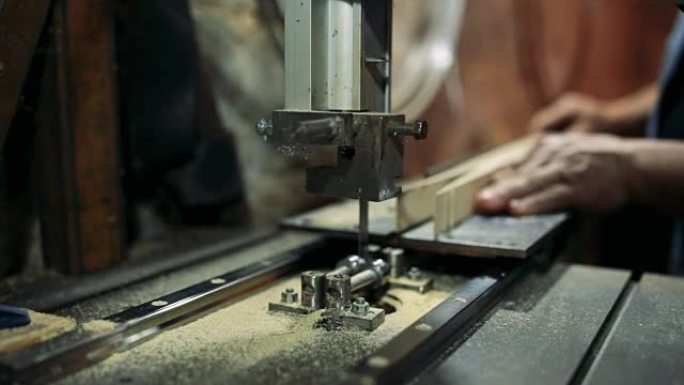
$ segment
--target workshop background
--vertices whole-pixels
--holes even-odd
[[[113,0],[93,2],[84,0],[7,0],[0,2],[0,143],[3,147],[0,190],[0,276],[29,271],[90,272],[189,242],[202,242],[244,223],[266,225],[319,202],[303,192],[303,166],[309,159],[284,155],[266,144],[254,131],[254,123],[266,112],[282,106],[283,95],[283,66],[282,15],[275,0]],[[604,99],[626,94],[656,79],[663,45],[676,11],[670,2],[652,0],[588,0],[474,0],[455,8],[454,23],[461,23],[461,33],[453,48],[456,53],[428,105],[417,115],[431,122],[429,139],[407,144],[405,177],[416,177],[431,167],[524,135],[531,113],[568,91],[585,92]],[[428,25],[441,1],[396,0],[397,13],[423,11]],[[394,23],[401,33],[414,33],[418,42],[427,25]],[[397,55],[411,57],[413,46],[407,43]]]

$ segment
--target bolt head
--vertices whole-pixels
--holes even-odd
[[[414,267],[413,267],[408,271],[407,275],[409,279],[414,280],[419,280],[423,278],[423,274],[418,268]]]
[[[339,155],[343,157],[350,158],[354,157],[355,153],[355,148],[351,146],[339,146],[338,149]]]
[[[262,118],[257,121],[256,128],[257,134],[261,136],[267,136],[271,134],[272,132],[272,122],[266,118]]]
[[[352,312],[355,314],[360,315],[364,315],[368,314],[370,307],[369,303],[362,297],[358,297],[352,305]]]
[[[415,122],[414,129],[414,138],[417,140],[422,140],[426,138],[428,134],[428,125],[427,121],[421,120]]]

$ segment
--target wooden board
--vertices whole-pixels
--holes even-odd
[[[73,274],[95,271],[116,265],[125,259],[127,251],[121,180],[121,167],[119,145],[118,89],[116,72],[115,11],[113,1],[91,2],[80,0],[68,0],[56,3],[52,11],[52,36],[55,52],[46,65],[45,85],[39,134],[40,204],[43,246],[47,265],[64,273]]]
[[[51,339],[57,337],[75,329],[76,323],[75,319],[31,311],[28,312],[31,319],[31,324],[22,327],[0,330],[0,355],[8,354]]]
[[[521,162],[535,144],[535,137],[529,136],[521,140],[502,147],[487,153],[472,169],[443,187],[435,195],[434,228],[434,235],[436,236],[458,224],[473,213],[475,197],[478,192],[492,181],[496,174],[505,170]]]
[[[467,160],[441,173],[413,182],[405,184],[402,189],[402,194],[398,197],[397,206],[397,230],[402,231],[426,221],[433,216],[437,207],[436,196],[442,189],[453,181],[460,178],[477,179],[472,173],[476,170],[481,173],[514,158],[511,154],[525,153],[531,149],[536,140],[536,136],[528,136],[518,140],[499,147]]]

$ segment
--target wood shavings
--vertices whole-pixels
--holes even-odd
[[[116,327],[116,323],[104,320],[94,320],[82,324],[81,326],[85,331],[90,332],[94,332],[94,333],[111,331]]]
[[[226,383],[273,384],[294,384],[309,383],[313,377],[319,384],[343,379],[347,370],[395,336],[449,296],[457,286],[453,283],[422,295],[408,290],[394,289],[388,294],[402,301],[396,312],[386,315],[385,323],[372,332],[350,327],[327,331],[323,328],[313,328],[322,312],[306,315],[293,315],[267,311],[267,302],[279,300],[281,292],[288,287],[298,287],[299,277],[295,276],[240,301],[218,310],[196,321],[167,331],[131,350],[115,355],[102,363],[65,379],[63,384],[118,384],[122,383],[145,384],[221,384]]]
[[[71,318],[57,316],[49,314],[41,313],[29,310],[29,315],[31,319],[31,323],[22,327],[0,330],[0,355],[11,353],[54,338],[73,330],[76,326],[76,321]]]

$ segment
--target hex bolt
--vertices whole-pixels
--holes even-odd
[[[352,311],[354,314],[364,316],[368,314],[369,308],[370,306],[368,302],[362,297],[358,297],[352,305]]]
[[[286,290],[281,293],[281,302],[288,304],[296,303],[298,299],[298,295],[294,290],[293,288],[287,288]]]
[[[423,274],[421,270],[416,267],[411,267],[413,268],[410,268],[407,274],[408,278],[412,280],[420,280],[423,278]]]

